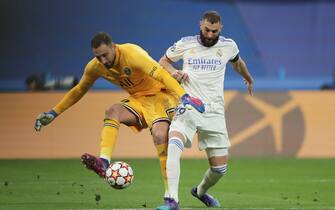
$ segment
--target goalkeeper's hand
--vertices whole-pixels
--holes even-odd
[[[193,97],[188,94],[184,94],[181,98],[182,105],[185,107],[187,107],[189,105],[196,109],[198,112],[203,113],[205,111],[205,107],[202,101],[199,99],[195,97]]]
[[[181,70],[177,70],[175,71],[170,75],[173,77],[180,83],[183,82],[189,82],[189,77],[187,73]]]
[[[50,110],[52,111],[40,113],[37,117],[35,122],[35,126],[34,127],[36,131],[40,131],[42,128],[42,127],[47,125],[53,121],[57,116],[58,115],[54,110]]]

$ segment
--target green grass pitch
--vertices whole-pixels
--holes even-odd
[[[153,209],[162,203],[163,189],[158,160],[144,159],[125,159],[133,168],[135,176],[134,182],[129,188],[122,190],[114,190],[96,175],[84,168],[80,160],[71,160],[0,160],[0,209],[29,209],[33,210],[44,209]],[[250,158],[231,158],[227,174],[213,189],[209,192],[221,201],[222,209],[330,209],[335,209],[335,159]],[[188,191],[201,180],[203,174],[207,168],[207,160],[201,160],[183,159],[180,192],[180,201],[182,209],[206,209],[200,202],[192,197]]]

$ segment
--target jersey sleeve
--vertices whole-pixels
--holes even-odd
[[[181,85],[164,69],[153,59],[141,48],[139,47],[135,49],[137,50],[132,50],[132,67],[135,69],[141,70],[142,71],[151,77],[165,85],[166,88],[174,92],[180,97],[185,94],[185,91]]]
[[[231,56],[229,60],[230,61],[234,62],[238,60],[239,56],[239,50],[237,45],[235,41],[231,40],[231,44],[229,49],[231,54]]]
[[[97,78],[99,77],[95,72],[95,66],[89,63],[86,67],[82,77],[78,84],[74,87],[68,92],[66,94],[62,99],[53,109],[57,114],[60,114],[69,108],[81,99],[94,83]]]
[[[182,40],[179,40],[179,41],[175,43],[167,49],[166,54],[165,54],[167,58],[174,62],[176,62],[183,58],[184,52],[185,52],[185,48],[184,44]]]

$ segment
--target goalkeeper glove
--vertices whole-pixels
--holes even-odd
[[[34,127],[36,131],[40,131],[42,127],[47,125],[53,121],[57,116],[58,114],[53,110],[52,110],[48,112],[44,112],[38,115],[37,119],[36,117],[35,125]]]
[[[195,97],[193,97],[186,93],[187,94],[184,94],[181,98],[182,105],[185,107],[188,105],[189,105],[195,108],[198,112],[203,113],[205,111],[205,107],[202,101],[199,99]]]

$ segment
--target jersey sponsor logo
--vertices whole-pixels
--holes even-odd
[[[217,66],[222,64],[222,61],[219,59],[215,59],[197,58],[188,58],[188,59],[187,63],[193,67],[191,68],[195,71],[215,71],[217,67]]]
[[[188,64],[193,65],[205,64],[210,65],[221,65],[222,63],[223,62],[219,59],[214,59],[198,58],[188,58]]]
[[[193,65],[192,69],[195,71],[215,71],[216,69],[216,65]]]

